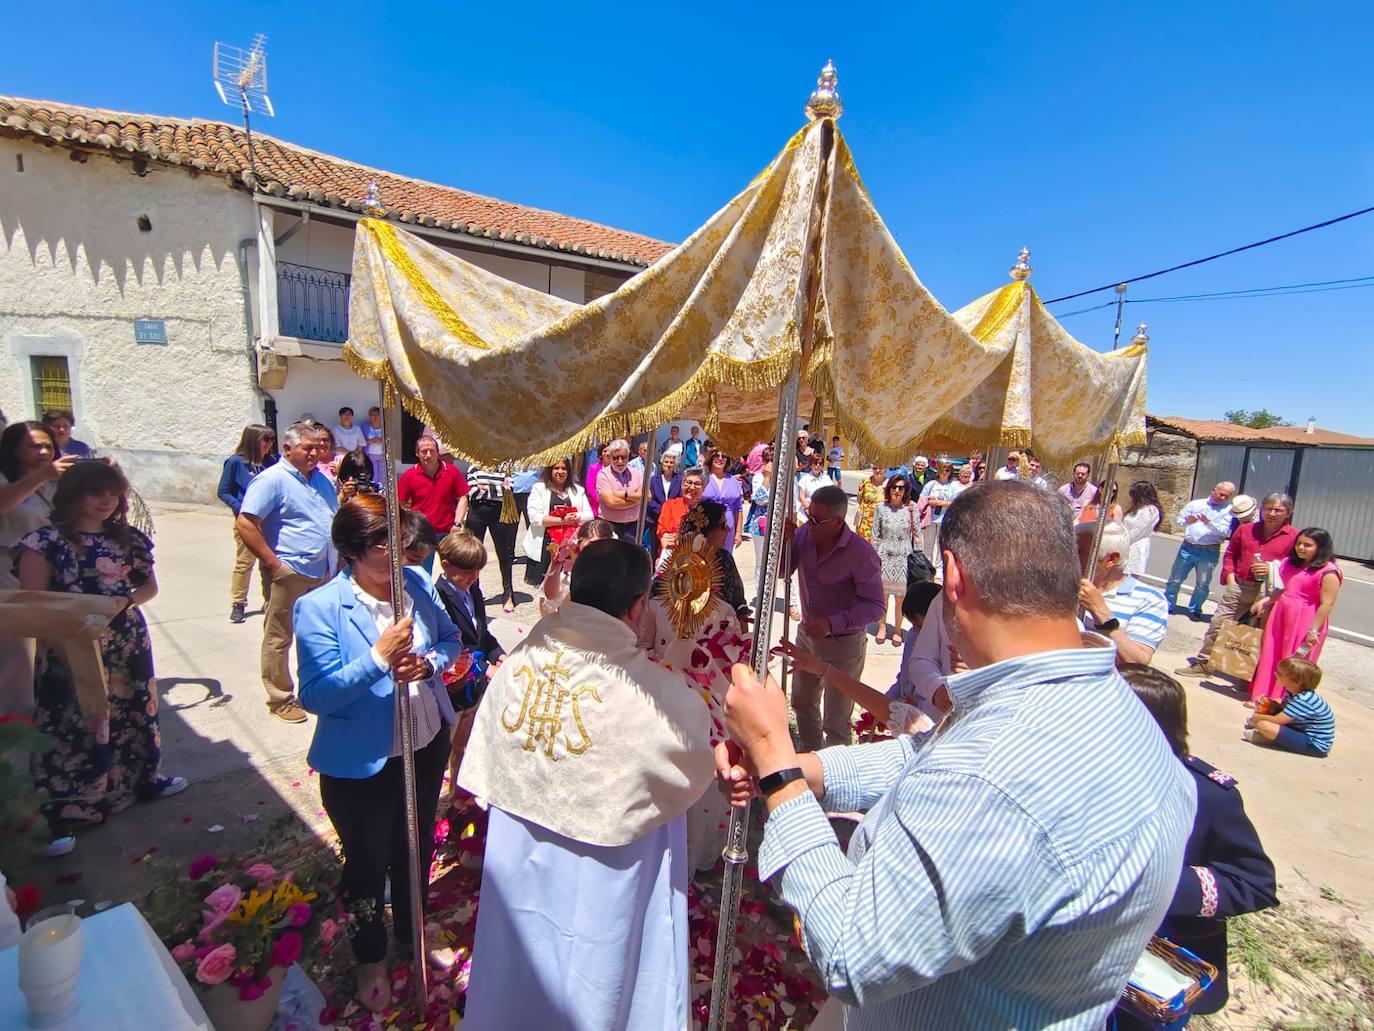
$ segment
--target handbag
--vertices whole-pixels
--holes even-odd
[[[1239,680],[1248,681],[1253,678],[1258,662],[1263,632],[1260,627],[1247,625],[1235,620],[1228,619],[1221,622],[1211,653],[1210,664],[1215,671]]]
[[[576,535],[579,529],[578,525],[558,525],[544,528],[550,542],[550,551],[557,551],[558,546],[568,539]],[[577,512],[576,506],[570,505],[553,506],[548,513],[551,517],[563,518]]]

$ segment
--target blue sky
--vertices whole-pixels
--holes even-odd
[[[209,85],[214,40],[247,45],[255,32],[267,33],[275,118],[259,128],[287,140],[373,165],[677,241],[747,183],[803,121],[801,110],[821,63],[834,58],[848,111],[840,123],[878,208],[924,282],[951,310],[999,285],[1022,243],[1032,247],[1036,287],[1044,299],[1174,264],[1374,204],[1374,142],[1367,77],[1373,16],[1366,4],[939,5],[787,4],[512,5],[219,3],[202,7],[153,0],[139,5],[48,4],[44,23],[69,28],[7,48],[0,92],[148,113],[232,119]],[[1325,427],[1374,436],[1374,362],[1370,358],[1372,288],[1261,299],[1127,305],[1126,334],[1143,318],[1152,336],[1149,408],[1156,413],[1218,418],[1225,409],[1267,407],[1298,423],[1314,414]],[[1131,296],[1147,298],[1374,275],[1374,214],[1327,230],[1139,285]],[[1111,347],[1111,309],[1065,318],[1071,331],[1090,346]],[[1106,294],[1054,306],[1060,314],[1112,299]]]

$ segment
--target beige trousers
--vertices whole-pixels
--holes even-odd
[[[257,562],[265,609],[271,593],[271,580],[264,563],[258,560],[248,548],[235,526],[232,531],[235,544],[235,559],[231,581],[231,605],[245,605],[253,566]]]
[[[1222,596],[1218,602],[1216,611],[1210,622],[1197,655],[1198,661],[1209,661],[1211,651],[1223,620],[1228,619],[1238,620],[1249,611],[1259,596],[1262,585],[1256,581],[1245,582],[1234,581],[1225,587]]]
[[[261,652],[261,674],[267,695],[269,709],[275,709],[294,697],[294,686],[289,667],[289,654],[293,639],[293,611],[296,600],[326,581],[302,575],[284,565],[272,582],[271,592],[266,605]]]
[[[819,677],[798,671],[792,676],[791,703],[796,716],[800,746],[803,751],[815,751],[823,746],[852,744],[851,722],[854,703],[840,691],[828,685],[823,688]],[[834,669],[860,680],[865,663],[867,635],[862,631],[845,636],[812,639],[798,628],[797,644],[802,649],[833,665]]]

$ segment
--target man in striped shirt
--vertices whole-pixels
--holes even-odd
[[[1113,649],[1084,647],[1077,619],[1079,572],[1069,510],[1059,499],[1021,480],[976,484],[947,508],[939,537],[945,566],[943,618],[968,671],[949,676],[950,718],[931,735],[796,755],[789,736],[785,698],[737,665],[725,707],[732,743],[717,750],[719,775],[737,803],[756,790],[765,796],[769,814],[757,865],[798,915],[808,955],[851,1028],[1101,1028],[1174,894],[1196,806],[1195,786],[1150,715],[1115,670]],[[868,809],[845,857],[824,814]]]
[[[1084,611],[1084,628],[1107,637],[1117,646],[1117,664],[1132,663],[1148,664],[1167,633],[1168,605],[1162,592],[1125,574],[1124,565],[1129,552],[1129,534],[1121,523],[1110,521],[1104,525],[1096,562],[1091,577],[1080,581],[1079,599]],[[1096,522],[1076,525],[1080,565],[1086,569]]]

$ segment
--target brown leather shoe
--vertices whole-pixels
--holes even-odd
[[[306,722],[308,718],[307,714],[297,701],[293,698],[272,709],[272,715],[284,722],[297,724]]]

